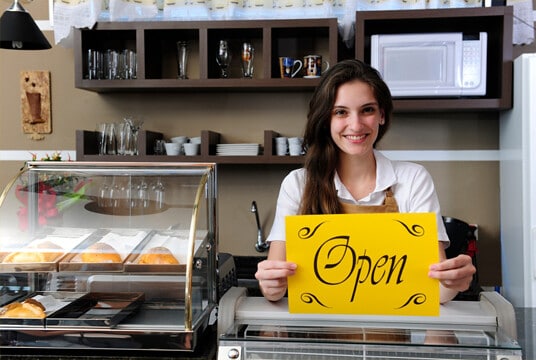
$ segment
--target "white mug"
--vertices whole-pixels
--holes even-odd
[[[322,61],[322,55],[308,55],[304,57],[304,64],[303,64],[305,75],[304,73],[304,78],[317,78],[321,76],[323,71],[328,70],[330,65],[328,61]],[[325,65],[325,69],[321,68]]]

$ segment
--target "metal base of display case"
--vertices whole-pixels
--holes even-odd
[[[287,298],[272,303],[261,297],[249,297],[245,288],[231,288],[220,301],[218,323],[218,360],[235,359],[342,359],[350,357],[357,359],[468,359],[481,360],[497,359],[522,360],[522,352],[517,340],[516,318],[512,305],[496,292],[482,292],[479,301],[454,301],[442,306],[439,317],[311,314],[289,314]]]

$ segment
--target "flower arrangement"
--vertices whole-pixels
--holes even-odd
[[[30,193],[37,192],[37,220],[39,226],[43,226],[49,223],[52,219],[59,218],[62,212],[84,197],[85,191],[87,186],[91,180],[71,175],[66,176],[55,174],[42,176],[36,184],[29,184],[27,179],[16,185],[15,191],[15,195],[22,205],[19,209],[17,213],[19,221],[19,227],[23,232],[29,228],[29,213],[28,202]],[[61,161],[61,154],[55,151],[51,156],[48,155],[40,160],[44,161]],[[32,153],[32,160],[36,160],[37,156]]]

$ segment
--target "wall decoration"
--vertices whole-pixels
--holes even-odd
[[[44,139],[43,134],[49,134],[52,132],[51,119],[50,82],[50,72],[46,71],[22,71],[20,75],[21,116],[22,128],[24,134],[30,134],[29,138],[33,140],[40,140]]]

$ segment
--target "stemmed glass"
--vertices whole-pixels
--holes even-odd
[[[158,177],[154,183],[152,183],[151,187],[151,191],[152,191],[155,203],[155,207],[157,210],[161,210],[164,208],[165,198],[164,200],[165,192],[165,187],[160,177]]]
[[[220,40],[216,57],[216,61],[219,66],[221,70],[221,78],[229,78],[229,73],[228,68],[231,62],[232,55],[229,48],[228,44],[226,40]]]

